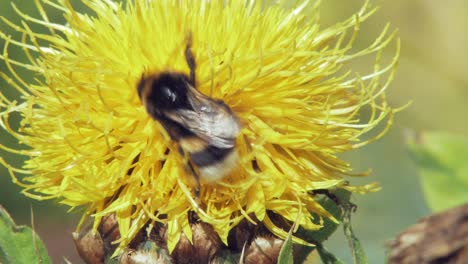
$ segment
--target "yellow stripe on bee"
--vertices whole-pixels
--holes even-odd
[[[192,153],[203,151],[208,145],[205,141],[197,137],[186,137],[188,138],[183,138],[179,139],[179,144],[182,149],[187,152]]]

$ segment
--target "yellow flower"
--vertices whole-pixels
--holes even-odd
[[[230,230],[243,219],[262,222],[273,234],[285,238],[286,232],[274,224],[266,212],[272,212],[306,229],[321,229],[321,217],[333,218],[310,194],[314,190],[338,187],[362,194],[377,189],[377,185],[350,186],[344,177],[350,175],[351,166],[336,155],[361,146],[380,137],[391,126],[394,110],[387,105],[385,91],[391,80],[397,63],[399,44],[391,62],[384,66],[380,65],[382,50],[394,41],[395,33],[388,34],[387,26],[377,40],[364,50],[353,51],[352,47],[360,24],[376,11],[366,4],[359,12],[345,21],[327,28],[320,28],[317,5],[305,0],[295,7],[286,7],[285,0],[262,8],[261,1],[178,1],[174,0],[140,1],[82,0],[95,14],[89,15],[75,11],[67,0],[57,1],[35,0],[42,17],[34,18],[17,11],[25,23],[16,25],[3,18],[4,24],[23,34],[22,40],[15,40],[1,32],[0,36],[5,42],[2,58],[10,72],[0,75],[22,95],[18,102],[1,94],[1,126],[28,148],[19,151],[2,145],[2,149],[29,157],[23,168],[15,168],[3,161],[14,181],[23,186],[26,195],[35,199],[57,199],[73,208],[84,205],[87,209],[85,215],[94,217],[96,227],[104,215],[115,214],[121,234],[119,249],[123,249],[147,223],[153,221],[167,224],[169,251],[174,248],[182,235],[191,239],[188,211],[196,212],[201,221],[210,224],[225,244]],[[197,65],[198,89],[203,93],[222,100],[232,108],[242,123],[242,130],[237,140],[239,164],[230,175],[215,183],[202,184],[198,202],[193,193],[193,176],[188,173],[175,143],[170,140],[162,127],[147,114],[137,95],[136,84],[144,72],[178,71],[188,73],[184,52],[188,31],[193,36],[193,50]],[[377,55],[373,70],[364,76],[346,68],[350,60],[372,54]],[[64,25],[53,23],[47,16],[43,3],[62,11],[68,23]],[[17,46],[23,49],[29,60],[24,63],[8,56],[9,46]],[[361,136],[375,127],[383,120],[387,120],[384,130],[366,141],[360,141]],[[26,83],[16,71],[17,67],[26,69],[39,78],[31,83]],[[18,132],[11,128],[8,118],[17,111],[22,118]],[[33,32],[29,24],[41,25],[50,31],[48,35]],[[370,118],[363,121],[358,118],[363,106],[369,110]]]

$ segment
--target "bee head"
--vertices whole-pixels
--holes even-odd
[[[173,110],[181,108],[189,108],[188,96],[189,84],[189,80],[186,75],[179,73],[161,73],[161,74],[142,77],[137,87],[138,93],[141,100],[145,103],[147,108],[152,108],[162,110]]]

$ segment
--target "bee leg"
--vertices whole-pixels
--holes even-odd
[[[198,174],[191,163],[189,161],[188,165],[190,170],[196,181],[195,194],[196,201],[199,202],[200,192],[200,179]]]
[[[188,65],[190,69],[190,79],[191,85],[195,87],[196,79],[195,72],[196,68],[196,64],[195,59],[192,52],[191,48],[192,44],[192,35],[190,32],[187,37],[187,42],[185,52],[185,57]]]
[[[199,204],[200,188],[200,181],[199,176],[195,168],[191,162],[190,163],[190,158],[188,153],[186,152],[179,146],[178,150],[181,156],[183,157],[185,166],[184,165],[185,170],[193,176],[196,182],[195,191],[195,198],[198,204]]]

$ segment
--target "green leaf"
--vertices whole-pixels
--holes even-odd
[[[423,132],[425,133],[416,134],[408,140],[408,146],[413,157],[419,168],[421,179],[422,188],[427,202],[430,208],[434,211],[440,211],[463,204],[468,202],[468,139],[452,135],[446,133],[430,132]]]
[[[324,262],[333,259],[338,259],[329,252],[324,249],[321,243],[325,241],[337,230],[339,223],[334,222],[327,218],[323,218],[323,227],[319,230],[313,231],[300,228],[295,235],[309,242],[316,244],[321,247],[322,252],[326,258],[323,263],[341,263],[339,262]],[[348,204],[349,204],[351,193],[344,189],[337,189],[331,190],[327,190],[321,195],[317,195],[316,199],[320,204],[324,208],[335,217],[338,221],[342,221],[343,217],[343,211],[342,206]],[[314,248],[308,247],[304,247],[296,253],[296,260],[304,260],[307,256]],[[318,224],[320,218],[318,215],[313,215]]]
[[[287,236],[286,240],[284,242],[279,254],[277,263],[280,264],[294,264],[293,255],[293,251],[292,234],[292,230],[295,228],[294,225],[293,225]]]
[[[360,242],[354,234],[351,224],[351,213],[353,213],[356,208],[356,206],[350,202],[351,194],[349,191],[342,189],[337,189],[333,192],[330,192],[325,196],[323,200],[319,200],[320,204],[338,220],[341,221],[345,235],[348,240],[349,246],[355,263],[360,264],[364,264],[368,263],[367,256]],[[315,240],[317,244],[316,248],[324,264],[341,264],[342,262],[335,256],[325,248],[322,244],[329,236],[335,232],[339,224],[327,219],[324,219],[324,228],[318,231],[305,233],[309,240]]]
[[[17,226],[4,208],[0,205],[0,263],[30,264],[31,263],[52,263],[48,255],[45,247],[40,239],[31,228],[24,226]]]
[[[344,233],[348,241],[351,251],[353,258],[354,263],[359,264],[366,264],[368,263],[368,259],[366,254],[362,246],[362,245],[354,233],[351,224],[351,214],[353,211],[353,207],[351,206],[347,206],[344,211],[343,222],[343,227]]]
[[[331,214],[340,222],[343,218],[343,214],[342,205],[348,204],[350,200],[351,194],[350,192],[344,189],[337,189],[330,193],[336,200],[331,199],[326,195],[317,201]],[[337,223],[327,218],[323,218],[324,222],[323,226],[320,230],[304,232],[306,238],[314,241],[320,243],[326,241],[337,229],[340,223]],[[318,219],[318,217],[315,218]]]
[[[316,249],[323,263],[324,264],[343,264],[343,262],[341,261],[324,247],[321,243],[318,243],[316,247]]]

